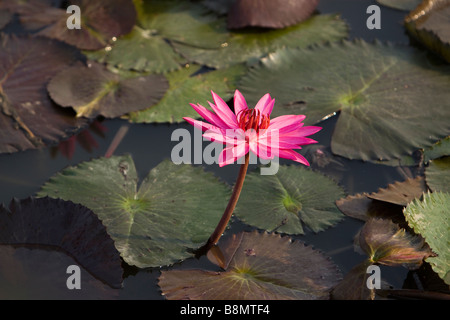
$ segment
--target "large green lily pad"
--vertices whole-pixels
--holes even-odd
[[[228,263],[225,271],[187,270],[176,270],[162,271],[158,283],[162,290],[163,295],[170,300],[186,299],[195,300],[299,300],[328,299],[331,288],[339,282],[341,276],[336,266],[323,254],[299,241],[293,241],[288,237],[280,237],[279,235],[255,232],[234,234],[220,247]]]
[[[103,222],[125,262],[138,267],[157,267],[170,264],[193,256],[193,250],[202,246],[213,231],[225,208],[230,194],[229,188],[210,173],[206,173],[201,168],[188,165],[176,165],[168,160],[163,161],[148,174],[138,187],[138,178],[135,166],[130,155],[96,159],[66,169],[52,177],[42,188],[37,195],[57,197],[82,204],[91,209]]]
[[[344,190],[332,180],[317,172],[298,166],[288,166],[280,165],[278,172],[274,175],[262,175],[258,172],[251,172],[247,175],[235,212],[237,217],[246,223],[268,231],[275,231],[290,234],[304,234],[304,225],[315,232],[322,231],[342,220],[343,216],[335,205],[335,201],[344,196]]]
[[[232,97],[237,81],[246,69],[241,65],[236,65],[226,69],[202,71],[201,66],[188,64],[185,68],[165,74],[169,82],[169,89],[161,100],[156,104],[142,111],[132,112],[125,117],[131,122],[141,123],[160,122],[178,123],[184,121],[183,117],[199,118],[198,113],[188,104],[197,101],[201,103],[204,107],[210,108],[206,102],[211,99],[211,89],[226,101]]]
[[[219,47],[213,48],[198,47],[181,43],[173,43],[176,50],[183,56],[190,61],[216,68],[221,68],[229,66],[233,64],[245,62],[253,62],[281,47],[306,47],[315,44],[343,39],[348,35],[348,28],[344,21],[336,15],[315,15],[305,21],[286,28],[274,30],[253,30],[244,29],[241,31],[230,32],[227,37]]]
[[[353,42],[345,41],[307,49],[283,49],[265,58],[242,79],[239,88],[250,104],[255,103],[262,93],[268,91],[278,100],[273,112],[273,116],[288,114],[306,114],[306,124],[316,123],[340,113],[332,136],[331,145],[333,153],[352,159],[378,161],[398,159],[411,154],[418,149],[427,147],[450,133],[450,75],[448,67],[431,67],[424,53],[414,48],[377,43],[370,44],[359,40]]]
[[[433,269],[446,283],[450,285],[450,253],[449,249],[450,245],[450,221],[449,217],[450,207],[450,193],[438,192],[429,193],[425,193],[422,200],[416,199],[404,209],[404,215],[409,225],[413,228],[415,232],[421,235],[425,240],[432,250],[437,256],[427,258],[426,261],[429,262]]]

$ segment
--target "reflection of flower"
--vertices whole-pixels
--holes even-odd
[[[280,116],[271,120],[270,115],[274,106],[275,99],[271,98],[269,94],[264,95],[253,109],[249,109],[245,100],[241,93],[236,89],[234,97],[234,104],[235,112],[233,113],[225,102],[216,94],[212,92],[213,99],[215,104],[210,103],[213,112],[200,105],[190,104],[208,123],[185,117],[186,121],[205,132],[203,136],[209,140],[228,144],[219,157],[219,166],[231,164],[251,151],[262,159],[272,159],[276,156],[292,160],[309,166],[308,160],[292,149],[301,149],[301,146],[318,142],[306,137],[319,131],[322,127],[312,126],[303,126],[304,115],[288,115]]]
[[[216,94],[212,92],[213,99],[215,104],[209,103],[214,112],[210,111],[199,104],[190,104],[207,122],[203,122],[186,117],[184,119],[206,133],[202,135],[210,140],[227,144],[219,156],[219,166],[229,165],[245,155],[245,161],[241,166],[231,197],[222,217],[207,243],[199,251],[208,250],[217,243],[225,229],[231,217],[243,186],[244,181],[249,162],[249,150],[262,159],[272,159],[276,156],[293,160],[309,166],[308,162],[304,157],[293,150],[302,148],[299,146],[313,143],[317,141],[305,137],[320,131],[321,127],[311,126],[303,127],[304,115],[287,115],[278,117],[271,120],[270,115],[273,109],[275,101],[268,93],[262,97],[253,109],[249,109],[245,100],[241,93],[236,89],[234,97],[234,112],[232,112],[226,103]]]

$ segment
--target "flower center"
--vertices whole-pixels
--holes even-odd
[[[257,133],[261,129],[265,129],[269,127],[270,121],[270,117],[261,113],[259,110],[253,109],[249,109],[243,111],[239,113],[238,117],[238,121],[240,128],[246,131],[250,129],[254,129]]]

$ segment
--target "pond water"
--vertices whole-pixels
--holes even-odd
[[[94,140],[90,151],[78,142],[71,158],[63,154],[61,148],[52,147],[0,155],[0,201],[7,206],[13,197],[21,199],[34,195],[50,177],[65,167],[98,157],[104,156],[120,128],[128,127],[126,134],[113,153],[117,155],[128,153],[132,155],[141,178],[164,159],[170,158],[171,151],[176,142],[171,141],[171,133],[179,127],[194,132],[189,124],[130,124],[124,120],[98,120],[96,128],[101,128],[102,134],[89,130]],[[350,38],[362,38],[368,41],[377,40],[410,44],[402,24],[405,12],[400,11],[381,6],[381,30],[369,30],[366,26],[367,15],[366,10],[369,5],[377,3],[367,0],[321,0],[317,10],[323,13],[340,13],[350,26]],[[292,237],[303,241],[330,256],[344,275],[367,257],[354,251],[353,238],[364,223],[346,216],[343,221],[324,232],[316,233],[307,231],[305,235]],[[347,194],[376,191],[397,180],[404,180],[407,174],[414,174],[414,170],[402,171],[396,168],[357,161],[350,161],[334,156],[335,160],[343,163],[342,172],[326,172],[331,175],[337,174]],[[160,274],[159,268],[142,270],[125,265],[124,286],[118,294],[118,299],[164,299],[157,284],[157,279]],[[396,288],[402,288],[408,273],[407,269],[399,267],[383,267],[382,271],[383,279]],[[239,166],[228,166],[223,168],[213,165],[204,167],[231,185],[237,176]],[[313,137],[327,150],[336,119],[335,117],[322,122],[324,129]],[[163,269],[175,269],[208,268],[212,264],[204,257],[197,259],[193,258]],[[242,223],[237,219],[233,219],[231,227],[225,234],[224,238],[242,230],[252,230],[252,228]]]

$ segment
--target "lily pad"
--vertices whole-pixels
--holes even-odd
[[[206,242],[219,220],[230,196],[230,189],[210,173],[204,172],[202,168],[185,165],[176,165],[168,160],[163,161],[148,174],[138,187],[138,178],[134,162],[129,155],[95,159],[66,169],[52,177],[42,188],[38,195],[57,197],[85,205],[98,215],[107,229],[122,257],[126,263],[142,268],[168,265],[193,256],[193,250],[199,248]]]
[[[185,68],[165,74],[169,82],[169,89],[161,100],[156,104],[151,107],[141,111],[131,113],[124,117],[131,122],[141,123],[160,122],[178,123],[184,121],[182,117],[187,117],[198,118],[198,115],[193,108],[189,107],[189,103],[193,101],[205,101],[203,105],[208,106],[206,102],[210,99],[211,89],[225,100],[232,98],[237,80],[246,70],[243,65],[237,65],[226,69],[203,71],[199,65],[187,65]]]
[[[413,179],[411,178],[401,182],[396,181],[392,184],[389,184],[387,188],[381,188],[376,192],[372,193],[368,195],[369,198],[392,203],[398,205],[405,206],[409,203],[416,198],[420,198],[427,189],[424,178],[421,175]]]
[[[274,30],[268,30],[264,32],[260,30],[247,30],[230,32],[227,37],[219,47],[208,49],[188,45],[180,43],[174,43],[173,45],[178,52],[188,60],[200,64],[215,68],[223,68],[237,63],[248,62],[252,63],[281,47],[306,47],[315,44],[339,40],[345,38],[348,34],[348,28],[345,22],[336,15],[316,15],[303,22],[287,28]]]
[[[426,180],[427,184],[434,193],[434,191],[449,192],[450,194],[450,155],[445,157],[441,158],[430,161],[429,165],[425,168],[425,172]]]
[[[405,20],[405,24],[407,31],[429,49],[443,57],[448,62],[450,62],[450,2],[446,0],[424,0],[419,6],[409,13]]]
[[[79,9],[79,18],[80,28],[69,28],[68,25],[74,21],[70,18],[72,14],[76,14],[73,10],[67,13],[66,9],[53,7],[49,1],[34,1],[24,2],[16,1],[16,6],[11,9],[19,14],[20,21],[26,28],[33,31],[37,30],[37,34],[43,36],[60,40],[85,50],[97,50],[106,47],[112,40],[112,38],[129,33],[132,29],[136,21],[136,11],[132,0],[100,0],[96,1],[84,0],[71,0],[68,5],[76,5]]]
[[[239,219],[248,224],[269,231],[275,231],[290,234],[304,234],[304,225],[315,232],[322,231],[342,220],[343,216],[335,205],[335,201],[344,196],[344,190],[332,180],[317,172],[298,166],[280,166],[276,175],[262,175],[258,172],[251,172],[247,174],[241,194],[234,213]]]
[[[171,45],[175,42],[202,48],[218,48],[226,39],[226,32],[223,21],[202,5],[184,1],[159,1],[148,1],[137,3],[139,15],[136,25],[130,34],[118,38],[107,50],[97,53],[97,59],[122,69],[133,69],[139,71],[144,71],[160,73],[173,71],[181,68],[187,61],[174,51]]]
[[[432,250],[437,256],[430,257],[425,260],[431,264],[432,268],[446,283],[450,285],[450,240],[449,236],[450,224],[449,216],[450,208],[450,193],[438,192],[429,192],[424,195],[422,200],[416,199],[404,209],[404,214],[407,221],[411,228],[423,237]]]
[[[8,209],[0,205],[0,243],[9,245],[36,246],[50,246],[55,247],[69,255],[80,265],[96,278],[108,284],[114,288],[120,288],[122,284],[122,269],[119,253],[114,246],[113,242],[107,233],[105,227],[92,211],[80,205],[58,199],[43,198],[39,199],[28,198],[23,200],[13,200]],[[63,275],[66,271],[67,266],[60,270]]]
[[[289,1],[287,2],[283,0],[236,0],[232,5],[228,12],[227,27],[231,29],[237,29],[247,27],[278,28],[284,28],[298,23],[307,19],[314,11],[318,4],[318,0],[303,0]]]
[[[376,264],[381,264],[391,266],[404,266],[413,269],[417,269],[422,263],[424,259],[433,255],[429,248],[424,242],[423,238],[419,236],[411,234],[407,231],[391,221],[387,219],[370,218],[365,224],[361,230],[358,238],[359,242],[359,246],[369,257],[370,262]]]
[[[88,66],[76,65],[66,69],[56,75],[52,79],[48,85],[48,90],[51,97],[58,104],[65,107],[72,107],[77,113],[78,117],[96,118],[99,115],[109,118],[121,116],[129,112],[141,110],[146,108],[158,102],[163,96],[168,87],[167,79],[161,75],[124,75],[112,72],[106,69],[103,65],[89,61]]]
[[[241,233],[233,235],[227,243],[220,247],[226,256],[226,260],[230,261],[225,271],[187,270],[176,270],[162,271],[158,283],[162,290],[163,295],[170,300],[187,299],[196,300],[304,300],[329,299],[329,293],[332,287],[337,284],[341,277],[340,273],[335,265],[323,254],[299,241],[293,241],[288,237],[265,233],[261,234],[255,231],[251,233]]]
[[[331,139],[332,152],[345,158],[372,161],[381,161],[399,159],[406,155],[410,155],[418,149],[428,147],[438,140],[448,135],[450,131],[450,90],[450,75],[448,67],[432,67],[423,52],[413,48],[377,43],[369,44],[359,39],[352,42],[345,41],[307,49],[283,49],[266,57],[242,79],[239,88],[250,104],[255,103],[262,92],[270,91],[272,96],[277,97],[277,105],[273,111],[273,116],[289,114],[306,114],[306,124],[313,124],[340,113]]]
[[[79,52],[72,47],[56,40],[40,37],[34,37],[7,35],[2,34],[0,40],[0,153],[12,152],[41,147],[49,144],[53,144],[63,139],[67,138],[87,124],[86,119],[76,119],[71,111],[62,109],[52,102],[47,93],[46,86],[49,80],[56,74],[76,61],[80,56]]]

